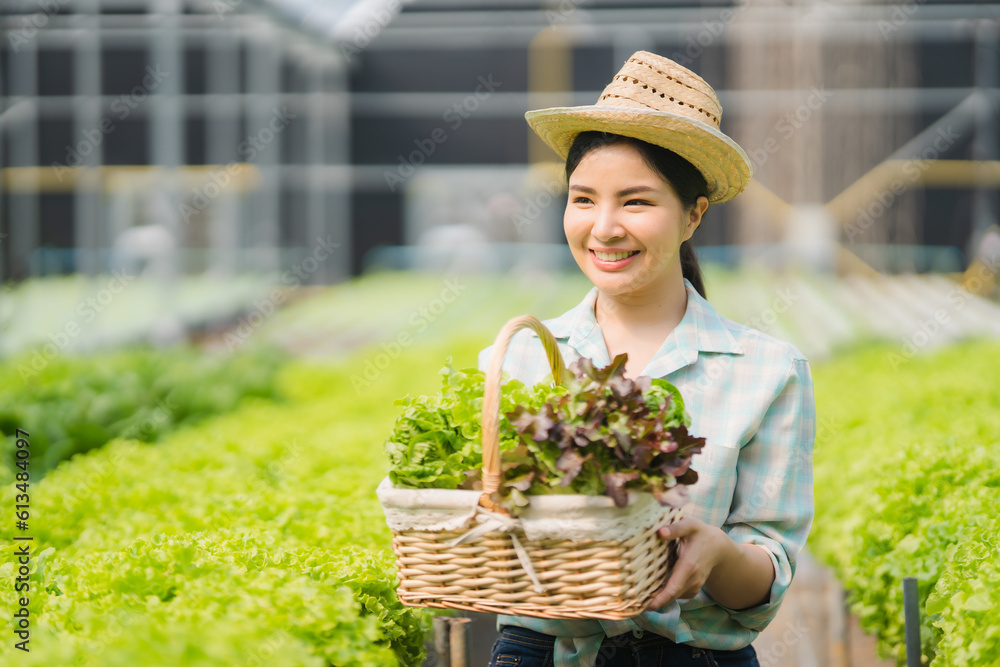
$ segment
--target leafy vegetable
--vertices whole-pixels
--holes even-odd
[[[904,665],[903,577],[916,577],[921,608],[922,653],[932,666],[1000,664],[1000,570],[997,566],[1000,527],[995,514],[1000,502],[1000,388],[1000,346],[995,342],[968,343],[911,359],[906,365],[893,365],[891,355],[898,354],[898,347],[881,346],[862,349],[816,368],[818,423],[815,456],[815,522],[809,540],[811,550],[833,566],[850,594],[852,611],[859,616],[863,629],[878,636],[880,654]]]
[[[270,347],[233,354],[209,354],[187,347],[159,350],[141,348],[83,357],[59,356],[50,359],[26,381],[19,376],[31,363],[28,355],[0,362],[0,432],[13,434],[18,427],[32,434],[32,473],[38,476],[74,455],[94,449],[117,437],[154,443],[178,427],[194,424],[210,416],[234,410],[241,401],[249,397],[278,398],[274,379],[288,356]],[[13,467],[13,436],[9,436],[0,464]]]
[[[384,475],[385,459],[377,445],[395,417],[391,393],[357,396],[350,381],[350,367],[326,368],[313,361],[284,365],[275,382],[285,402],[250,397],[233,412],[169,434],[155,447],[120,438],[62,464],[31,485],[32,572],[30,576],[31,652],[23,655],[11,641],[0,643],[0,664],[120,667],[217,667],[222,665],[319,666],[420,665],[431,616],[427,610],[404,607],[397,599],[392,539],[373,490]],[[13,520],[0,525],[0,575],[17,576]],[[412,372],[413,360],[400,359],[387,374],[389,389]],[[13,508],[17,491],[13,482],[0,486],[0,501]],[[14,619],[17,597],[1,596],[0,613]]]
[[[596,368],[589,359],[579,359],[570,366],[571,376],[564,388],[556,388],[538,408],[519,405],[508,417],[521,438],[522,445],[509,456],[504,466],[503,493],[515,505],[526,505],[524,494],[571,493],[594,495],[608,494],[620,508],[627,505],[627,489],[649,491],[665,504],[684,505],[684,495],[668,491],[678,484],[687,485],[697,482],[697,474],[690,466],[692,456],[702,450],[704,438],[691,437],[686,427],[690,423],[676,388],[664,380],[643,377],[633,380],[624,377],[626,354],[621,354],[603,369]]]
[[[404,408],[384,446],[390,465],[389,476],[394,485],[403,488],[474,488],[480,480],[482,460],[481,438],[482,428],[481,417],[485,378],[484,372],[477,369],[454,370],[450,357],[440,372],[442,379],[442,390],[434,396],[405,397],[394,403]],[[530,389],[516,379],[503,384],[501,400],[501,414],[511,411],[519,404],[539,404],[551,389],[540,385]],[[505,416],[500,422],[500,451],[509,451],[518,445],[518,438]]]
[[[698,476],[690,467],[691,457],[702,449],[705,439],[692,437],[686,429],[690,422],[677,388],[666,381],[643,378],[634,381],[624,377],[625,355],[620,355],[607,368],[599,369],[585,358],[573,363],[566,386],[547,386],[544,382],[529,388],[512,379],[502,389],[500,436],[502,485],[497,499],[510,510],[527,505],[526,494],[564,493],[611,496],[619,506],[626,506],[628,489],[650,491],[666,504],[682,505],[686,497],[672,487],[694,483]],[[408,397],[396,402],[404,408],[384,446],[390,461],[390,480],[397,486],[407,488],[480,488],[482,458],[481,423],[484,372],[474,369],[455,371],[449,363],[442,371],[443,390],[435,396]]]

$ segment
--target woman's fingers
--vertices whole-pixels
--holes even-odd
[[[697,596],[701,589],[704,583],[695,583],[677,596],[677,599],[691,599]]]
[[[671,576],[667,583],[653,598],[647,606],[646,610],[655,610],[663,608],[678,599],[690,599],[696,597],[704,584],[704,580],[698,577],[694,573],[678,576],[676,571]]]
[[[669,604],[672,600],[671,596],[667,593],[666,587],[663,587],[650,601],[645,610],[655,611],[661,609]]]
[[[659,529],[658,534],[665,539],[673,539],[688,536],[697,530],[698,526],[696,521],[692,519],[681,519],[681,520]]]
[[[704,524],[692,519],[684,519],[658,530],[658,534],[665,539],[681,539],[679,556],[664,587],[653,598],[646,609],[659,609],[678,599],[689,599],[696,596],[706,581],[708,574],[702,566],[706,557],[704,541],[699,539],[700,530]]]
[[[698,581],[696,569],[694,565],[681,559],[675,565],[665,586],[656,594],[646,608],[652,610],[659,609],[680,598],[694,597],[703,583]],[[691,594],[692,589],[696,592]]]

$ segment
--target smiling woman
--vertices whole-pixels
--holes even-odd
[[[491,664],[550,665],[758,665],[751,642],[774,617],[789,585],[813,518],[811,455],[816,421],[809,363],[794,346],[721,317],[708,302],[690,240],[710,205],[738,196],[752,176],[746,153],[720,130],[721,109],[713,89],[696,74],[661,56],[639,51],[629,59],[593,106],[544,109],[526,113],[529,124],[566,162],[568,194],[563,226],[574,258],[594,287],[577,307],[545,324],[558,341],[567,363],[584,356],[600,367],[625,352],[627,376],[665,379],[680,389],[691,417],[691,432],[707,439],[684,519],[660,530],[662,538],[679,540],[679,559],[645,612],[625,621],[572,621],[503,616]],[[505,357],[504,370],[529,385],[541,381],[549,369],[539,338],[527,331],[515,336]],[[485,367],[493,351],[489,347],[480,354],[480,367]]]
[[[577,136],[566,162],[569,198],[564,218],[565,233],[578,265],[604,296],[596,305],[597,322],[601,323],[611,359],[620,352],[629,352],[626,370],[632,376],[639,375],[667,335],[681,321],[687,300],[682,287],[686,277],[703,297],[705,293],[695,254],[688,243],[708,207],[705,180],[692,165],[671,151],[623,136],[587,131]],[[609,309],[629,310],[645,316],[646,323],[635,322],[623,329],[621,318],[610,316]]]

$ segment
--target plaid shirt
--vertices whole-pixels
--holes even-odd
[[[776,574],[767,603],[737,612],[714,601],[703,588],[694,599],[676,601],[658,611],[648,611],[625,621],[571,621],[499,615],[498,626],[517,625],[556,636],[555,665],[593,667],[603,637],[646,630],[682,643],[715,650],[737,650],[751,643],[775,616],[795,570],[797,557],[806,540],[813,517],[812,450],[815,433],[815,408],[809,363],[794,346],[724,318],[685,281],[688,297],[685,315],[643,371],[643,375],[669,380],[680,389],[692,421],[691,434],[706,437],[706,447],[692,461],[700,479],[692,488],[685,515],[722,528],[735,542],[759,545],[769,553]],[[558,340],[567,365],[582,355],[601,367],[611,362],[594,310],[598,292],[595,286],[578,306],[545,324]],[[550,371],[542,346],[534,333],[527,329],[514,336],[505,358],[504,371],[530,385],[542,381]],[[492,346],[479,353],[479,368],[487,368]]]

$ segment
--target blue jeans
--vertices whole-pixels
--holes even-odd
[[[709,650],[676,643],[662,636],[646,632],[640,635],[636,633],[627,633],[613,637],[605,637],[596,661],[597,667],[741,667],[760,667],[752,646],[733,651]],[[493,647],[490,667],[553,667],[554,637],[516,626],[505,626]]]

